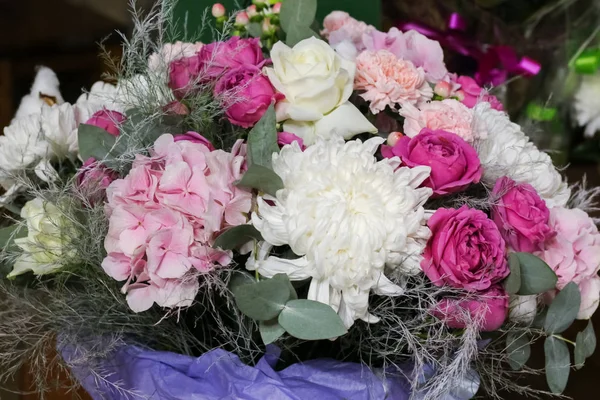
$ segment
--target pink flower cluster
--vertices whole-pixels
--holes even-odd
[[[107,189],[108,202],[106,208],[109,218],[109,231],[105,241],[105,248],[108,255],[101,265],[107,274],[119,281],[126,281],[123,287],[129,306],[136,312],[147,310],[155,303],[163,307],[185,307],[192,304],[198,289],[197,274],[209,272],[219,265],[224,266],[229,264],[232,256],[230,252],[211,248],[215,235],[225,228],[246,223],[251,206],[251,193],[234,186],[234,182],[240,179],[246,169],[245,146],[242,141],[238,141],[230,153],[220,150],[213,150],[201,140],[183,140],[175,141],[172,135],[164,134],[156,141],[149,157],[138,155],[129,173],[125,178],[114,181]]]
[[[376,114],[388,107],[395,111],[398,105],[402,106],[407,103],[419,106],[432,98],[433,90],[426,81],[423,68],[414,66],[412,62],[399,59],[393,54],[387,50],[379,50],[377,51],[364,51],[356,59],[357,70],[354,85],[355,89],[363,92],[360,96],[368,102],[372,113]]]
[[[169,86],[177,98],[181,100],[202,90],[208,85],[214,85],[214,96],[222,101],[227,119],[233,124],[246,128],[252,127],[262,116],[271,103],[280,99],[270,82],[262,73],[261,68],[266,62],[263,55],[259,39],[243,39],[235,36],[226,41],[210,43],[201,47],[197,53],[191,56],[177,59],[171,62],[169,69]]]

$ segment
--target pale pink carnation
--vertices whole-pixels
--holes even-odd
[[[476,135],[473,129],[473,111],[458,101],[451,99],[447,99],[440,101],[434,101],[424,104],[418,108],[410,104],[405,104],[399,113],[405,118],[404,125],[404,132],[407,136],[412,137],[416,136],[424,128],[428,128],[434,130],[442,130],[456,134],[466,141],[471,143],[476,139]]]
[[[395,110],[398,105],[403,106],[409,104],[420,106],[433,97],[432,89],[425,79],[423,68],[417,68],[409,61],[399,59],[393,54],[385,49],[378,51],[364,51],[356,59],[357,70],[355,80],[355,90],[364,91],[360,96],[371,104],[369,106],[372,113],[376,114],[381,111],[387,106]]]
[[[558,280],[556,288],[561,291],[568,283],[573,282],[579,285],[582,297],[582,301],[579,318],[589,318],[597,308],[600,291],[598,281],[598,273],[600,269],[600,234],[597,227],[587,213],[579,209],[568,209],[560,207],[555,207],[550,210],[549,224],[557,233],[556,237],[547,243],[544,251],[537,253],[556,273]]]
[[[197,274],[208,272],[219,266],[226,266],[231,262],[232,252],[212,248],[214,238],[225,228],[247,223],[251,205],[251,193],[235,186],[235,182],[240,179],[246,169],[245,144],[238,140],[231,153],[215,149],[202,142],[185,140],[175,141],[172,135],[163,135],[156,141],[149,157],[138,155],[129,174],[123,179],[116,180],[108,187],[106,211],[109,218],[109,230],[104,244],[108,255],[101,265],[107,274],[119,281],[126,281],[122,291],[127,294],[128,305],[136,312],[146,311],[155,303],[162,307],[185,307],[191,305],[198,289]]]
[[[168,43],[163,46],[158,53],[154,53],[149,56],[148,65],[150,71],[158,71],[161,69],[167,70],[171,62],[178,59],[190,57],[198,53],[202,49],[203,44],[199,42],[195,43],[189,43],[178,41],[174,43]]]

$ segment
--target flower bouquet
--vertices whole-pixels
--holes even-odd
[[[46,373],[54,368],[67,368],[94,398],[201,399],[470,399],[478,393],[500,398],[504,390],[533,395],[562,393],[572,365],[579,369],[596,348],[592,322],[572,340],[561,335],[577,319],[590,319],[600,298],[600,233],[586,211],[593,209],[596,190],[568,186],[545,153],[537,149],[503,111],[500,103],[470,79],[447,72],[440,44],[412,30],[382,32],[339,11],[327,16],[319,33],[315,26],[316,0],[286,0],[280,4],[256,0],[252,8],[229,15],[219,3],[212,10],[218,25],[213,43],[174,42],[173,1],[165,1],[144,17],[135,14],[135,32],[124,43],[123,59],[114,68],[116,85],[99,82],[73,104],[63,102],[54,73],[43,67],[0,142],[0,181],[6,190],[1,202],[14,216],[12,224],[1,231],[3,277],[0,286],[0,378],[7,378],[27,362],[43,391]],[[548,391],[530,388],[515,377],[542,372],[527,366],[531,342],[544,339]],[[60,357],[49,356],[56,345]]]

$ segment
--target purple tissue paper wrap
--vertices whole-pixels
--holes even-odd
[[[384,380],[364,365],[327,359],[318,359],[292,365],[280,371],[273,370],[281,352],[276,346],[270,345],[265,355],[254,367],[246,365],[235,355],[221,349],[214,349],[197,358],[172,353],[144,350],[135,346],[124,346],[103,362],[98,370],[102,370],[104,379],[98,379],[90,373],[89,369],[77,362],[77,355],[71,345],[60,348],[62,355],[70,365],[73,373],[94,400],[140,399],[163,400],[220,400],[224,399],[249,400],[389,400],[408,400],[410,396],[410,385],[402,375],[392,377],[388,374]],[[453,400],[466,400],[471,397],[451,396],[446,397]]]

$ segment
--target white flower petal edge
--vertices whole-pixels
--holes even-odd
[[[417,188],[430,175],[429,167],[399,168],[398,158],[378,160],[373,156],[383,139],[373,138],[363,142],[357,140],[346,142],[338,137],[331,140],[319,140],[303,152],[296,142],[283,147],[280,153],[273,156],[273,169],[282,179],[284,186],[275,196],[259,196],[257,200],[258,212],[252,213],[252,222],[265,239],[251,255],[246,267],[268,277],[284,272],[293,280],[312,279],[307,298],[328,304],[337,311],[348,328],[358,319],[373,323],[379,319],[368,312],[368,298],[371,291],[382,295],[395,296],[402,294],[404,290],[383,275],[386,270],[405,275],[419,273],[421,256],[430,233],[427,227],[423,205],[431,194],[430,188]],[[288,245],[299,258],[291,260],[270,256],[272,246]]]
[[[600,130],[600,96],[597,95],[600,91],[600,72],[593,75],[583,75],[580,86],[574,97],[574,103],[573,105],[575,116],[579,126],[585,127],[585,137],[593,137],[596,132]]]
[[[508,115],[504,112],[492,109],[490,104],[486,102],[480,102],[474,109],[474,130],[485,133],[485,139],[480,140],[475,143],[484,171],[483,180],[487,185],[493,185],[497,179],[503,176],[508,176],[518,182],[531,184],[545,201],[549,207],[565,206],[569,199],[571,194],[569,187],[553,164],[549,155],[536,147],[522,131],[520,126],[510,121]]]

